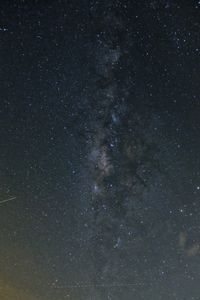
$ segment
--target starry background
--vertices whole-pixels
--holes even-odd
[[[200,299],[199,285],[200,277],[200,161],[199,157],[200,149],[199,55],[200,51],[200,3],[196,1],[157,0],[153,1],[68,1],[0,1],[0,160],[0,220],[1,224],[0,243],[0,299],[88,299],[102,300],[107,299],[178,299]],[[12,197],[11,201],[3,202]]]

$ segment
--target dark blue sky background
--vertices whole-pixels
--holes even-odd
[[[199,65],[200,43],[199,35],[200,5],[197,1],[172,1],[168,0],[146,1],[0,1],[0,10],[0,217],[1,226],[0,243],[0,299],[74,299],[116,300],[165,299],[199,299],[200,253],[199,219],[200,215],[199,195],[200,191],[200,141],[199,137],[200,121],[200,104]],[[1,202],[14,196],[13,201]]]

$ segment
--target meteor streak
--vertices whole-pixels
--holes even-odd
[[[2,200],[0,200],[0,205],[6,202],[12,201],[12,200],[16,199],[15,195],[14,197],[12,197]]]

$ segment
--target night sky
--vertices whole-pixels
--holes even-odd
[[[152,0],[109,0],[5,1],[0,2],[0,222],[1,226],[0,241],[0,299],[5,300],[159,300],[200,300],[200,83],[200,1]]]

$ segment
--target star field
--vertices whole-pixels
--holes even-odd
[[[0,6],[0,55],[1,59],[0,82],[0,139],[1,143],[0,160],[0,219],[1,225],[0,244],[0,299],[22,299],[55,300],[59,299],[88,300],[120,299],[129,300],[181,300],[185,299],[200,300],[199,286],[200,274],[200,164],[199,115],[200,111],[199,62],[200,49],[199,24],[200,5],[198,1],[178,1],[166,0],[144,1],[77,1],[60,0],[55,2],[31,1],[2,2]]]

